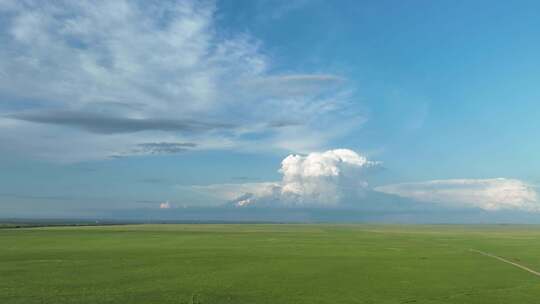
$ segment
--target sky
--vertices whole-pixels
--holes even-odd
[[[277,219],[286,219],[304,209],[317,209],[318,214],[354,209],[359,216],[376,210],[381,220],[400,213],[394,220],[430,220],[425,214],[429,209],[437,214],[430,221],[491,221],[535,220],[540,210],[540,156],[539,125],[540,99],[540,22],[538,1],[380,1],[264,0],[190,1],[0,1],[0,217],[113,217],[128,214],[177,216],[185,209],[202,208],[220,210],[249,221],[257,209],[279,208]]]

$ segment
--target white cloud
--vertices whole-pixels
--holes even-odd
[[[281,200],[284,200],[291,204],[306,205],[306,204],[329,205],[338,205],[344,197],[352,193],[357,194],[361,193],[368,184],[362,178],[363,171],[367,168],[374,166],[376,163],[369,161],[364,157],[351,150],[345,149],[328,150],[322,153],[311,153],[305,156],[297,155],[290,155],[282,161],[280,172],[283,176],[281,194]]]
[[[167,202],[160,203],[160,204],[159,208],[162,209],[170,209],[172,206],[169,201],[165,201]]]
[[[423,182],[395,184],[378,187],[374,190],[385,193],[391,194],[424,202],[440,204],[450,207],[474,207],[490,211],[497,210],[509,210],[540,211],[540,205],[535,187],[516,179],[495,178],[491,179],[460,179],[436,180]]]
[[[293,206],[298,207],[321,206],[337,206],[343,203],[347,198],[360,198],[366,189],[365,173],[371,168],[376,167],[379,163],[370,161],[365,157],[351,150],[345,149],[337,149],[324,152],[315,152],[305,155],[291,154],[281,161],[281,167],[279,171],[283,176],[280,182],[249,183],[239,184],[222,184],[202,186],[191,186],[192,190],[204,193],[209,193],[218,199],[231,201],[236,206],[256,205],[261,206]]]
[[[16,124],[17,135],[0,129],[0,139],[8,150],[44,158],[78,160],[102,158],[112,155],[129,155],[134,146],[142,142],[196,142],[198,149],[228,149],[255,150],[262,146],[272,149],[303,151],[324,147],[328,142],[364,122],[363,115],[350,110],[351,93],[344,78],[330,74],[276,73],[259,40],[244,34],[222,35],[214,22],[215,5],[210,2],[188,1],[147,3],[120,1],[74,1],[45,2],[1,1],[0,14],[4,24],[0,31],[0,97],[4,105],[0,110],[0,124]],[[191,120],[199,124],[235,124],[230,128],[208,130],[196,133],[179,130],[162,130],[156,122]],[[100,130],[89,124],[105,121],[125,132],[121,134],[94,134],[91,130]],[[86,115],[93,117],[78,125],[76,120],[58,119],[58,110],[79,117]],[[151,129],[130,129],[123,124],[135,121],[153,121]],[[18,134],[24,134],[25,143],[20,141]],[[53,133],[54,140],[42,134]]]

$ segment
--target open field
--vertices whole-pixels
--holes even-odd
[[[540,271],[540,226],[438,226],[356,225],[133,225],[127,226],[56,227],[12,229],[0,229],[0,303],[291,303],[538,303],[540,296],[540,277],[504,261],[471,250],[477,250],[494,255],[536,271]]]

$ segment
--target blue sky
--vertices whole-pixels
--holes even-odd
[[[7,216],[90,216],[99,211],[157,208],[167,200],[171,209],[186,206],[216,206],[232,201],[267,206],[336,208],[362,204],[375,192],[450,210],[516,211],[533,213],[540,209],[535,189],[540,182],[539,134],[540,58],[538,3],[534,1],[406,1],[302,1],[146,1],[86,2],[0,1],[0,184],[0,214]],[[290,154],[300,154],[293,164],[281,163]]]

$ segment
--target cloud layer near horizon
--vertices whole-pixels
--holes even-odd
[[[375,188],[376,191],[416,200],[422,202],[438,204],[453,208],[466,207],[478,208],[489,211],[502,210],[519,210],[535,212],[540,212],[540,205],[535,187],[516,179],[495,178],[491,179],[457,179],[439,180],[411,183],[404,183],[388,185]]]
[[[142,143],[165,143],[192,142],[197,145],[193,149],[228,149],[255,150],[262,145],[267,150],[306,151],[317,149],[364,121],[363,116],[349,108],[351,90],[342,77],[328,73],[277,72],[259,40],[245,33],[221,33],[215,22],[216,6],[212,1],[147,2],[127,1],[57,1],[53,2],[13,1],[0,1],[1,26],[0,31],[0,138],[2,151],[48,159],[72,161],[106,158],[113,155],[140,155],[142,151],[135,149]]]
[[[337,149],[324,152],[316,152],[305,155],[292,154],[283,159],[279,171],[283,177],[279,182],[246,183],[238,184],[219,184],[203,186],[192,186],[191,189],[203,193],[208,193],[237,207],[253,206],[272,207],[340,207],[344,206],[361,207],[375,202],[368,201],[374,197],[364,196],[368,192],[376,192],[390,195],[382,200],[386,202],[395,200],[395,196],[410,199],[410,203],[419,202],[449,209],[461,209],[474,208],[488,211],[511,210],[531,212],[540,212],[540,204],[535,187],[520,180],[503,178],[481,179],[454,179],[385,185],[373,188],[368,187],[367,178],[373,168],[377,168],[378,164],[351,150],[345,149]]]

